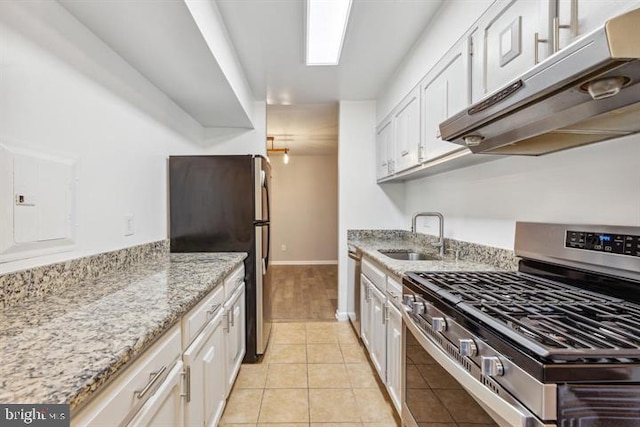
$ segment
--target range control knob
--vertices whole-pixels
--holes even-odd
[[[412,307],[413,302],[415,302],[415,296],[411,294],[406,294],[404,295],[403,296],[403,301],[404,305],[409,306],[407,307]]]
[[[425,314],[426,310],[426,305],[422,302],[417,301],[412,303],[412,313],[419,316]]]
[[[504,366],[497,356],[490,356],[488,357],[482,357],[481,360],[482,374],[486,376],[495,377],[504,375]]]
[[[436,317],[432,318],[432,328],[437,332],[444,332],[447,328],[446,320],[442,317]]]
[[[474,341],[471,339],[459,339],[459,349],[462,356],[466,356],[471,357],[477,355],[478,350],[476,345]]]

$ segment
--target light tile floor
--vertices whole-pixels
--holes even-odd
[[[399,425],[398,418],[367,358],[349,323],[344,322],[297,322],[295,323],[275,323],[267,353],[261,363],[243,365],[227,403],[221,422],[222,426],[285,426],[395,427]]]

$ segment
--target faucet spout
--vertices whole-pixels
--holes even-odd
[[[412,220],[411,231],[414,235],[417,234],[417,230],[416,226],[417,218],[422,217],[437,217],[439,220],[439,227],[438,242],[433,245],[440,249],[440,256],[443,257],[444,255],[444,218],[442,214],[438,212],[418,212],[412,216]]]

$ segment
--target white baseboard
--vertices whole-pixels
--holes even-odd
[[[305,261],[271,261],[270,265],[337,265],[339,261],[335,260],[309,260]]]
[[[348,316],[347,312],[341,312],[336,310],[335,316],[338,321],[346,321],[348,320]]]

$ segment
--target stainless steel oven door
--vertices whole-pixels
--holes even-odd
[[[556,424],[544,424],[523,407],[506,401],[489,389],[470,374],[416,326],[408,313],[403,312],[405,352],[405,366],[404,399],[402,410],[403,425],[410,427],[440,423],[449,426],[454,426],[472,424],[478,427],[498,426],[521,427],[552,427]]]

